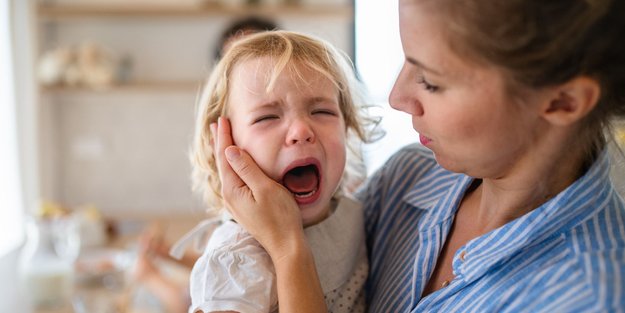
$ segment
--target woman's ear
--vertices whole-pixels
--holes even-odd
[[[586,116],[594,109],[598,102],[601,90],[598,82],[594,79],[584,76],[579,76],[561,85],[552,88],[550,93],[551,95],[541,112],[544,119],[555,125],[566,126],[574,123],[582,119]]]

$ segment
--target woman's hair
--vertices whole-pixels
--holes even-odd
[[[353,69],[348,57],[341,53],[331,45],[322,40],[298,33],[286,31],[269,31],[248,36],[236,42],[216,65],[207,82],[200,97],[197,110],[194,141],[191,150],[191,161],[193,169],[193,188],[203,194],[204,199],[209,208],[218,209],[222,207],[221,186],[211,143],[213,139],[210,132],[210,124],[216,122],[219,116],[226,116],[232,71],[236,65],[246,61],[264,57],[270,58],[275,65],[265,88],[270,91],[278,77],[285,70],[292,70],[302,82],[306,81],[301,72],[302,68],[312,69],[330,80],[339,92],[339,106],[345,121],[348,146],[348,153],[360,157],[359,151],[350,149],[353,144],[353,139],[359,139],[362,143],[370,140],[370,132],[379,120],[366,117],[363,104],[362,91],[354,75]],[[353,177],[346,169],[341,185]],[[349,165],[354,159],[350,155],[346,168],[358,168]],[[361,173],[351,173],[357,176]]]
[[[601,94],[596,107],[583,122],[579,142],[590,161],[604,147],[612,133],[612,120],[625,117],[625,34],[625,0],[496,0],[490,1],[468,0],[437,0],[427,3],[445,16],[445,26],[454,50],[458,54],[484,64],[490,64],[502,69],[508,78],[508,87],[513,94],[536,88],[554,86],[568,81],[577,76],[586,76],[594,79],[600,84]]]

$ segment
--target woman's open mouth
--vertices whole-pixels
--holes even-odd
[[[302,165],[294,164],[283,176],[281,182],[294,196],[297,203],[301,205],[313,203],[319,198],[320,194],[319,190],[320,184],[320,173],[318,164],[315,162],[308,162]]]

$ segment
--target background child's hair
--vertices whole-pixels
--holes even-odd
[[[224,30],[216,46],[216,49],[214,53],[214,59],[217,60],[221,59],[224,49],[231,40],[235,38],[253,33],[265,31],[275,30],[279,29],[278,24],[272,20],[256,16],[251,16],[235,21],[228,28]]]
[[[194,190],[201,193],[209,209],[219,209],[223,206],[221,195],[221,186],[211,143],[210,124],[216,122],[219,116],[225,116],[227,112],[228,91],[230,87],[232,70],[238,63],[261,57],[270,57],[275,64],[266,88],[271,91],[279,75],[286,69],[292,70],[304,83],[305,81],[298,68],[308,68],[318,72],[330,80],[339,91],[339,106],[345,120],[348,146],[348,165],[344,174],[343,182],[365,173],[349,173],[350,169],[362,170],[362,166],[354,166],[353,162],[362,162],[358,143],[354,143],[355,138],[361,142],[370,141],[370,131],[379,120],[367,117],[363,108],[363,94],[359,84],[355,77],[352,65],[349,58],[325,41],[295,32],[283,31],[270,31],[252,35],[236,42],[225,54],[213,70],[200,96],[197,109],[194,141],[191,149],[192,177]],[[353,185],[352,181],[347,185]]]

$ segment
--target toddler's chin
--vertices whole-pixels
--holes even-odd
[[[317,209],[310,207],[304,208],[299,207],[302,215],[302,223],[304,227],[307,227],[315,225],[325,220],[328,216],[329,210],[325,209],[321,210],[317,208]]]

